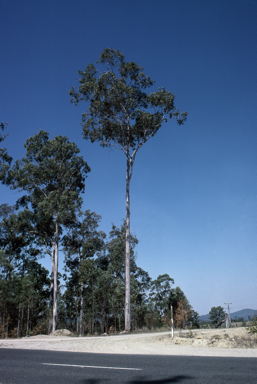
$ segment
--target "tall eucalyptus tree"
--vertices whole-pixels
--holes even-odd
[[[31,208],[34,213],[34,219],[35,221],[34,232],[43,244],[45,242],[46,248],[51,244],[51,252],[50,250],[52,269],[53,312],[52,325],[52,331],[55,331],[57,320],[57,286],[58,264],[58,254],[61,234],[63,226],[68,227],[76,218],[76,212],[80,208],[82,201],[80,194],[85,188],[85,181],[86,175],[90,170],[88,165],[79,154],[80,151],[74,143],[70,142],[68,138],[63,136],[57,136],[50,140],[48,132],[40,130],[39,133],[28,139],[25,144],[26,152],[26,156],[20,160],[16,161],[9,171],[5,182],[10,185],[11,189],[17,189],[26,193],[18,200],[17,204]]]
[[[70,90],[71,100],[76,104],[85,100],[88,104],[88,111],[82,115],[84,138],[99,142],[102,147],[114,146],[123,152],[126,158],[126,268],[125,323],[125,330],[129,332],[131,328],[130,303],[130,183],[136,155],[138,151],[149,139],[155,135],[163,123],[172,118],[176,119],[179,125],[183,124],[187,116],[186,111],[180,114],[174,104],[175,95],[161,87],[157,92],[147,93],[147,89],[154,85],[154,81],[143,72],[143,68],[134,62],[125,62],[123,54],[117,50],[107,48],[102,51],[97,64],[104,66],[105,72],[98,71],[94,64],[89,64],[84,71],[79,71],[80,77],[79,81],[80,85],[77,91],[74,87]]]

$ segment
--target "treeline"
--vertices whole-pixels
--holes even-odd
[[[0,337],[21,336],[32,334],[53,332],[58,328],[66,328],[81,334],[92,333],[118,332],[124,329],[124,324],[126,233],[125,222],[120,228],[113,225],[108,237],[105,233],[99,230],[100,216],[88,210],[81,212],[82,200],[81,195],[85,187],[85,178],[90,169],[80,155],[77,146],[66,137],[58,136],[50,140],[47,132],[42,131],[30,138],[25,143],[26,153],[25,157],[13,163],[5,148],[0,151],[0,176],[3,183],[20,194],[15,206],[1,205],[0,210]],[[174,281],[166,274],[152,280],[146,271],[137,266],[136,261],[135,247],[138,242],[137,237],[130,235],[131,318],[132,330],[144,327],[152,328],[170,324],[170,309],[173,305],[176,326],[184,326],[189,321],[196,325],[199,314],[193,311],[184,293],[178,288],[173,288]],[[59,249],[65,253],[65,272],[62,276],[58,271]],[[50,256],[52,269],[50,273],[40,263],[40,259],[46,255]]]
[[[142,72],[143,68],[134,62],[125,62],[124,55],[113,49],[105,48],[97,64],[103,65],[104,73],[98,72],[94,64],[89,64],[84,72],[80,71],[79,89],[71,88],[70,95],[75,104],[86,100],[89,109],[82,116],[84,138],[99,142],[102,147],[116,147],[126,155],[126,222],[120,227],[113,226],[108,236],[99,229],[100,216],[88,210],[82,213],[82,194],[85,190],[85,183],[90,167],[80,154],[79,148],[66,137],[59,135],[50,140],[47,131],[42,131],[25,141],[26,155],[15,163],[5,148],[0,148],[0,179],[2,183],[20,194],[14,207],[1,202],[0,213],[0,337],[22,336],[34,333],[50,333],[59,328],[67,328],[80,334],[128,331],[144,327],[152,328],[170,324],[171,305],[174,309],[175,324],[182,327],[189,322],[197,324],[197,313],[193,311],[184,293],[178,288],[173,287],[174,281],[166,274],[152,281],[147,272],[137,266],[135,248],[138,241],[130,231],[130,182],[136,154],[141,147],[159,130],[163,122],[174,118],[180,126],[186,121],[187,112],[179,113],[174,103],[174,95],[163,88],[147,94],[146,90],[154,84],[153,80]],[[65,272],[62,276],[58,269],[60,249],[65,254]],[[50,274],[40,263],[40,258],[47,255],[51,258],[51,269]],[[0,123],[0,142],[4,141],[6,124]]]
[[[100,216],[88,210],[83,213],[79,212],[77,219],[66,233],[61,237],[61,244],[65,257],[65,272],[63,276],[59,272],[58,291],[58,303],[57,328],[66,328],[81,335],[100,333],[114,333],[124,330],[125,266],[125,224],[119,228],[113,225],[108,237],[103,232],[99,230]],[[42,333],[48,334],[52,329],[52,308],[51,279],[48,271],[38,262],[45,252],[44,247],[37,243],[34,234],[30,235],[25,229],[25,219],[29,213],[24,211],[14,212],[14,208],[3,204],[0,208],[2,219],[0,224],[1,238],[0,269],[0,337],[19,337],[27,335]],[[170,325],[170,309],[173,305],[176,326],[184,327],[190,320],[195,326],[198,322],[198,314],[193,311],[185,295],[179,287],[173,288],[174,280],[166,274],[159,276],[156,280],[152,280],[147,272],[136,265],[135,247],[138,242],[135,236],[131,236],[131,315],[132,331],[143,327],[152,328]],[[62,277],[63,286],[60,282]]]

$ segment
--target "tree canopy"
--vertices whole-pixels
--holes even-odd
[[[8,154],[6,148],[0,148],[0,180],[3,184],[5,181],[6,175],[12,161],[12,159]],[[7,135],[5,132],[1,132],[2,131],[3,131],[6,129],[7,123],[0,122],[0,143],[1,142],[5,139]]]
[[[215,307],[212,307],[208,314],[210,314],[209,319],[213,321],[212,322],[213,324],[217,324],[224,320],[225,316],[225,312],[223,307],[219,306]]]
[[[85,180],[90,169],[83,159],[77,146],[66,137],[59,135],[50,140],[48,132],[41,130],[35,135],[27,139],[25,145],[26,155],[13,163],[5,148],[0,148],[0,181],[20,193],[15,205],[11,207],[3,202],[0,206],[0,336],[5,337],[54,332],[57,327],[69,328],[79,334],[128,331],[146,327],[151,328],[171,325],[171,306],[175,313],[175,321],[184,328],[190,318],[197,323],[198,314],[193,311],[184,293],[179,287],[173,288],[174,280],[167,274],[160,275],[153,282],[148,273],[137,265],[135,248],[139,240],[130,231],[130,182],[137,152],[168,120],[173,119],[181,126],[186,121],[187,113],[177,111],[174,94],[164,88],[155,88],[154,81],[144,73],[144,68],[132,61],[127,63],[123,54],[117,50],[105,48],[96,63],[87,65],[84,71],[80,71],[79,87],[70,89],[71,101],[75,103],[86,102],[87,110],[82,114],[83,137],[93,142],[99,142],[102,147],[114,147],[122,151],[126,158],[126,219],[120,227],[113,224],[108,237],[98,228],[101,216],[87,209],[82,213],[82,194],[85,190]],[[65,274],[58,273],[58,264],[60,245],[65,253]],[[47,253],[51,258],[51,274],[38,261]],[[0,143],[6,138],[6,123],[0,123]]]
[[[153,80],[143,72],[143,68],[134,62],[126,62],[124,56],[120,51],[111,48],[107,48],[102,51],[96,64],[89,64],[84,71],[79,71],[80,78],[78,91],[73,87],[70,91],[71,99],[76,105],[83,100],[88,104],[87,112],[82,115],[83,134],[85,139],[90,139],[92,143],[98,141],[102,147],[114,146],[123,152],[126,157],[126,248],[126,293],[125,302],[126,324],[125,328],[128,332],[131,326],[130,321],[130,198],[129,187],[136,155],[139,149],[152,137],[157,133],[163,123],[171,119],[175,119],[179,125],[183,124],[187,117],[187,112],[179,113],[174,103],[175,95],[164,88],[154,92],[147,92],[154,84]]]
[[[50,140],[48,132],[40,130],[39,133],[28,139],[25,144],[26,152],[26,156],[19,160],[9,169],[5,178],[5,183],[10,185],[11,189],[17,189],[21,192],[26,192],[17,202],[17,207],[24,206],[26,209],[31,208],[30,212],[27,211],[27,215],[30,215],[30,223],[34,223],[34,227],[29,229],[38,239],[48,247],[53,248],[47,252],[51,255],[52,269],[52,274],[51,297],[53,297],[53,331],[55,330],[57,319],[57,286],[58,264],[58,254],[60,238],[62,231],[62,226],[70,226],[75,220],[77,210],[80,208],[82,201],[80,194],[84,191],[86,174],[91,170],[88,165],[79,154],[80,151],[75,144],[70,142],[68,138],[63,136],[57,136]]]

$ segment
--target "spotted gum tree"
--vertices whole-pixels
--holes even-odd
[[[79,71],[80,78],[78,91],[73,87],[70,91],[71,99],[76,105],[82,101],[86,102],[88,107],[87,112],[82,114],[82,121],[84,138],[93,142],[98,141],[102,147],[115,147],[124,153],[126,160],[126,249],[125,316],[125,330],[129,331],[131,327],[130,316],[130,183],[136,155],[139,149],[152,137],[156,134],[164,122],[170,119],[175,119],[179,125],[183,124],[187,116],[186,111],[180,114],[174,103],[175,95],[161,87],[157,92],[147,92],[154,84],[153,80],[143,72],[143,68],[134,62],[126,62],[122,53],[117,50],[106,48],[102,52],[96,64],[89,64],[84,71]]]

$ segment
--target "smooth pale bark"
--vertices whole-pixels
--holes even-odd
[[[57,222],[56,224],[56,229],[54,247],[54,264],[53,262],[54,268],[53,274],[54,276],[53,297],[53,326],[52,331],[53,333],[56,329],[57,325],[57,293],[58,273],[58,244],[59,230],[59,226]]]
[[[130,159],[128,155],[127,158],[126,181],[126,248],[125,271],[125,332],[129,332],[131,328],[131,324],[130,303],[130,193],[129,189],[130,185],[130,177],[131,179],[130,170]],[[127,153],[129,154],[129,147]]]
[[[85,72],[79,71],[81,76],[79,90],[75,91],[74,86],[70,91],[71,99],[76,105],[81,101],[89,101],[88,112],[82,115],[84,137],[92,142],[99,141],[103,147],[113,146],[122,151],[126,156],[127,163],[126,180],[126,248],[125,271],[125,306],[124,310],[125,320],[125,331],[129,332],[131,328],[130,291],[130,209],[129,186],[132,174],[132,170],[137,152],[149,139],[155,135],[163,123],[172,118],[176,118],[180,126],[185,120],[188,113],[184,112],[180,115],[174,104],[174,95],[162,88],[147,95],[145,90],[153,85],[154,81],[142,72],[143,68],[134,62],[128,63],[124,62],[124,56],[121,52],[107,47],[101,54],[98,63],[105,65],[107,69],[104,73],[98,72],[94,64],[87,65]],[[152,107],[154,112],[149,112]]]
[[[50,291],[49,304],[49,311],[51,311],[53,316],[53,296],[54,278],[54,245],[52,246],[51,261],[51,270],[52,268],[51,275]],[[53,323],[53,317],[49,318],[49,324],[48,333],[49,335],[52,331]]]
[[[83,290],[84,286],[82,281],[81,283],[80,292],[81,297],[80,298],[80,332],[79,336],[81,337],[82,336],[83,324]],[[82,262],[82,258],[80,253],[80,266]]]
[[[81,337],[82,336],[83,326],[83,283],[81,283],[81,297],[80,304],[81,308],[80,309],[80,332],[79,336]]]
[[[94,320],[95,322],[94,317],[94,282],[92,278],[92,326],[91,324],[92,333],[93,335],[94,329]]]
[[[54,270],[54,278],[53,297],[53,326],[52,331],[53,333],[56,329],[57,325],[57,283],[58,265],[58,247],[59,246],[55,245],[55,251]]]
[[[53,302],[53,295],[54,279],[54,254],[55,248],[54,250],[54,245],[52,246],[51,261],[51,269],[52,267],[51,276],[50,291],[49,304],[50,308],[52,308]]]

